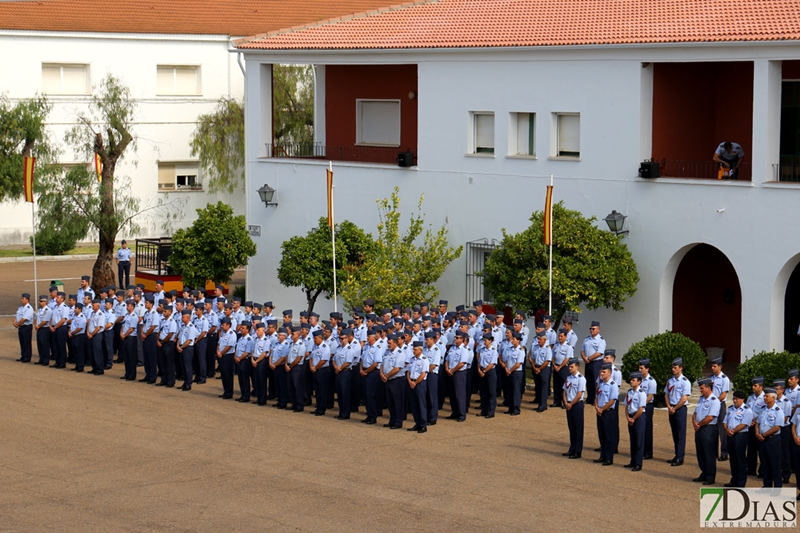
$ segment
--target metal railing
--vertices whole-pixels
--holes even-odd
[[[673,160],[664,158],[659,161],[661,177],[673,177],[703,179],[718,179],[718,175],[719,163],[712,161]],[[742,181],[751,181],[752,175],[751,163],[747,162],[743,162],[739,167],[737,180]]]
[[[171,252],[172,243],[171,238],[167,238],[145,239],[137,239],[135,242],[135,258],[136,260],[135,271],[145,272],[157,275],[175,275],[169,263]]]
[[[498,243],[497,239],[490,239],[485,238],[472,241],[467,243],[466,250],[466,301],[469,302],[480,299],[486,302],[493,302],[493,295],[484,287],[482,273],[485,267],[486,261],[493,250],[497,247]]]
[[[773,164],[773,180],[780,182],[800,182],[800,156],[781,156],[779,164]]]
[[[274,144],[266,143],[266,157],[277,158],[318,159],[322,160],[388,164],[397,164],[398,154],[405,150],[391,147],[355,146],[339,147],[322,145],[318,143],[278,143]]]

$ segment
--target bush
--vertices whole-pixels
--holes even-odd
[[[665,385],[672,376],[671,364],[672,360],[678,357],[682,357],[684,362],[684,375],[692,382],[701,377],[703,368],[707,359],[706,354],[698,343],[679,333],[667,331],[663,333],[647,337],[643,340],[632,345],[628,351],[623,357],[622,371],[624,379],[628,380],[631,372],[638,370],[638,361],[649,357],[651,363],[650,374],[657,382],[658,390],[654,400],[656,406],[664,406],[663,398]]]
[[[246,300],[246,286],[244,285],[234,286],[232,293],[232,296],[241,298],[243,302]]]
[[[68,251],[74,248],[77,242],[78,238],[74,235],[67,231],[61,231],[51,228],[43,228],[36,232],[36,253],[40,255],[63,255]]]
[[[739,365],[733,383],[735,390],[740,390],[749,394],[751,387],[751,379],[756,376],[764,376],[765,380],[765,385],[771,385],[774,379],[781,378],[786,378],[788,370],[795,368],[800,368],[800,354],[794,353],[790,353],[785,351],[780,353],[772,352],[760,352]]]

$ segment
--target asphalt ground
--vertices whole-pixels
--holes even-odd
[[[612,467],[592,463],[598,443],[594,414],[587,408],[583,459],[569,460],[560,455],[568,448],[567,420],[561,408],[535,413],[531,392],[525,393],[521,417],[499,414],[492,420],[475,417],[475,402],[466,423],[445,420],[447,404],[438,424],[423,435],[382,428],[385,418],[372,427],[360,423],[364,409],[347,421],[335,421],[336,409],[321,417],[220,400],[221,382],[213,379],[186,392],[120,380],[121,364],[99,377],[16,362],[18,342],[10,317],[0,319],[0,458],[0,531],[30,532],[259,531],[524,531],[607,530],[683,532],[699,529],[699,484],[689,482],[698,475],[691,426],[688,430],[686,465],[671,468],[665,461],[673,456],[666,411],[655,412],[655,457],[636,473],[622,467],[629,459],[626,426],[622,423],[620,451]],[[14,295],[27,289],[23,264],[0,264],[0,304],[5,312]],[[46,266],[62,278],[78,277],[87,268],[75,261]],[[729,463],[719,463],[718,483],[729,480]]]

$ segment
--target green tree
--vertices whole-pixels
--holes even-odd
[[[596,217],[586,218],[579,212],[566,209],[560,201],[553,206],[553,307],[554,323],[558,324],[565,311],[578,311],[581,305],[591,309],[606,307],[622,311],[624,301],[635,293],[639,278],[635,263],[626,245],[616,236],[595,226]],[[482,273],[484,286],[494,295],[495,302],[528,310],[547,308],[549,288],[548,269],[548,248],[543,241],[543,211],[532,213],[530,226],[519,234],[507,234],[504,228],[501,243],[491,254]]]
[[[170,262],[176,273],[182,276],[185,284],[192,286],[204,286],[207,279],[218,283],[230,282],[236,267],[247,265],[250,257],[256,254],[257,249],[246,229],[246,220],[243,215],[235,216],[232,208],[221,201],[216,204],[207,204],[206,209],[197,209],[198,217],[189,229],[179,229],[173,236],[172,251]]]
[[[286,287],[300,287],[305,294],[308,306],[307,311],[312,312],[318,297],[323,293],[328,299],[334,293],[331,232],[327,217],[321,217],[318,226],[303,236],[295,236],[283,242],[281,260],[277,273],[279,282]],[[375,245],[371,235],[367,233],[350,221],[345,221],[336,225],[336,256],[337,280],[343,280],[348,273],[355,273],[373,253]]]
[[[276,144],[293,144],[301,146],[307,149],[313,145],[313,120],[314,96],[313,71],[311,65],[273,65],[273,109],[274,139]]]
[[[41,176],[48,171],[47,164],[54,159],[54,151],[48,142],[45,122],[52,108],[46,97],[38,94],[35,98],[21,100],[12,106],[5,95],[0,95],[0,200],[18,200],[23,194],[23,156],[33,156],[37,158],[35,176]]]
[[[200,166],[208,180],[207,184],[210,193],[222,191],[232,193],[237,189],[244,190],[243,170],[244,166],[244,111],[242,103],[236,99],[224,97],[218,101],[216,109],[211,113],[199,116],[196,128],[190,140],[191,155],[198,157]]]
[[[422,301],[434,300],[439,295],[435,284],[450,263],[461,255],[463,247],[454,248],[449,245],[447,227],[443,225],[437,232],[426,228],[422,211],[423,195],[419,200],[416,213],[411,215],[408,228],[402,233],[400,229],[400,210],[399,188],[395,187],[390,198],[377,200],[379,219],[375,250],[361,268],[348,272],[342,284],[341,292],[346,308],[351,309],[360,304],[363,299],[373,297],[376,307],[388,307],[392,304],[410,306]],[[416,244],[421,236],[422,244]]]

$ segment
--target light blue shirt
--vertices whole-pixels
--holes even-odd
[[[132,252],[130,248],[119,248],[116,254],[116,258],[121,262],[128,261],[130,261]]]
[[[496,366],[498,359],[498,353],[496,349],[492,347],[482,349],[479,360],[479,365],[481,369],[484,369],[491,364]]]
[[[237,342],[237,338],[235,332],[231,327],[226,334],[223,330],[220,334],[217,346],[217,350],[222,354],[225,348],[232,348],[228,352],[222,355],[232,355],[235,353],[235,349]]]
[[[241,337],[236,344],[236,351],[235,353],[236,357],[242,357],[246,353],[251,355],[253,351],[254,343],[253,339],[248,332],[248,334]]]
[[[269,338],[265,335],[261,337],[257,337],[253,340],[254,344],[253,349],[252,356],[255,360],[262,356],[261,355],[269,352],[271,342]]]
[[[665,389],[671,406],[675,405],[680,401],[683,396],[691,396],[691,384],[687,378],[681,374],[677,379],[674,375],[670,378]]]
[[[557,343],[553,349],[553,362],[556,366],[560,366],[567,360],[573,357],[574,352],[572,346],[570,346],[568,342],[563,343],[565,344]]]
[[[422,355],[419,357],[414,357],[408,365],[407,369],[407,373],[411,380],[414,381],[420,377],[425,372],[425,378],[424,376],[423,381],[427,380],[427,374],[429,367],[429,361]]]
[[[52,314],[53,312],[50,307],[46,306],[41,308],[37,311],[36,320],[36,325],[49,324],[51,320]]]
[[[573,349],[574,350],[577,345],[578,339],[579,341],[577,334],[572,330],[570,330],[566,335],[567,342]]]
[[[777,403],[771,408],[767,408],[759,415],[757,420],[759,431],[762,435],[774,427],[782,427],[784,418],[784,415]],[[778,430],[775,435],[780,434],[780,430]]]
[[[73,336],[79,335],[85,333],[86,325],[87,322],[85,317],[81,314],[76,314],[73,318],[71,323],[70,330]]]
[[[368,345],[369,347],[365,349],[362,353],[361,365],[363,369],[367,369],[371,366],[376,363],[379,365],[381,364],[386,350],[376,342],[374,345]]]
[[[502,357],[507,369],[513,368],[516,363],[520,363],[520,366],[515,370],[518,372],[522,372],[525,358],[525,352],[521,346],[516,348],[512,345],[509,345]]]
[[[129,335],[133,335],[136,333],[139,322],[138,316],[133,311],[132,313],[126,314],[122,323],[121,333],[126,335],[126,339]],[[130,328],[132,331],[129,332]]]
[[[452,371],[461,363],[463,358],[462,355],[463,344],[462,347],[454,345],[450,348],[446,358],[450,370]],[[463,370],[466,368],[465,366],[460,369]]]
[[[404,355],[398,347],[394,351],[389,350],[384,353],[381,364],[384,375],[388,375],[394,368],[399,368],[399,372],[390,378],[388,379],[396,379],[404,376],[405,359]]]
[[[795,426],[795,433],[799,438],[800,436],[800,411],[796,411],[794,415],[793,415],[791,419],[791,423]]]
[[[634,415],[641,408],[645,407],[647,400],[647,395],[642,391],[640,386],[638,390],[631,389],[627,392],[625,401],[627,409],[627,413],[630,415]]]
[[[60,321],[68,316],[68,307],[62,303],[61,305],[57,305],[52,309],[50,326],[54,326],[60,322]]]
[[[695,409],[695,420],[699,422],[709,415],[713,417],[710,423],[716,425],[720,410],[720,401],[713,393],[707,397],[707,398],[701,395]]]
[[[653,377],[649,375],[643,379],[640,388],[647,396],[652,395],[653,397],[648,403],[652,404],[655,396],[657,392],[657,382],[652,378]]]
[[[580,393],[581,397],[580,401],[585,401],[586,381],[585,377],[579,373],[569,375],[564,385],[564,389],[567,402],[571,402],[575,400],[576,396]]]
[[[429,364],[434,366],[433,370],[431,370],[429,365],[429,371],[435,374],[438,374],[440,363],[441,365],[441,358],[442,352],[437,344],[433,344],[435,345],[430,349],[427,345],[423,348],[423,354],[425,358],[429,360]]]
[[[151,326],[155,326],[153,333],[159,333],[160,322],[158,313],[154,309],[143,314],[143,331],[146,332],[150,329]]]
[[[182,347],[187,341],[191,341],[190,342],[189,346],[194,346],[198,333],[196,329],[190,321],[189,324],[181,324],[177,342]]]
[[[538,346],[538,345],[532,348],[532,354],[534,361],[535,365],[538,367],[542,365],[547,361],[552,361],[552,350],[547,344],[543,347]]]
[[[336,365],[340,367],[346,363],[350,363],[352,365],[353,361],[352,358],[352,354],[349,344],[344,346],[339,346],[334,355],[333,354],[333,359]],[[350,368],[348,365],[348,369]]]
[[[764,395],[763,391],[757,398],[754,393],[749,396],[746,402],[748,406],[749,406],[753,413],[753,418],[757,420],[763,411],[766,410],[766,404],[764,400]]]
[[[287,339],[282,342],[278,341],[274,342],[272,347],[271,354],[271,360],[272,364],[277,364],[280,359],[286,357],[290,350],[291,344]]]
[[[93,313],[89,324],[89,332],[93,333],[99,326],[100,330],[98,334],[104,330],[106,322],[106,316],[103,312],[99,311],[95,313]]]
[[[291,366],[298,359],[302,360],[297,364],[302,364],[302,361],[305,357],[306,351],[306,347],[302,340],[295,341],[297,342],[292,342],[289,351],[287,355],[287,359],[286,363]]]
[[[718,399],[723,392],[727,393],[730,389],[730,379],[723,373],[721,371],[719,376],[712,374],[711,379],[712,379],[713,387],[712,392]]]
[[[162,317],[161,322],[159,328],[159,339],[164,341],[171,332],[174,336],[170,338],[170,342],[175,340],[175,335],[174,335],[177,331],[177,324],[170,314],[169,318]]]
[[[741,407],[737,408],[733,405],[728,407],[724,422],[728,429],[733,430],[741,424],[745,425],[741,432],[747,432],[753,419],[753,412],[747,404],[743,403]]]
[[[30,304],[26,304],[18,307],[15,317],[15,321],[19,322],[24,319],[25,321],[22,325],[33,325],[34,312],[32,307]]]
[[[589,362],[592,362],[598,360],[602,360],[602,355],[605,351],[606,347],[606,342],[600,334],[593,336],[587,336],[582,345],[582,350],[585,356],[588,358],[597,353],[602,354]]]
[[[784,414],[785,420],[782,426],[787,426],[791,423],[787,418],[791,416],[792,410],[792,404],[790,399],[785,395],[781,398],[776,398],[776,405],[781,408],[781,409]]]
[[[597,391],[597,405],[601,407],[606,405],[609,401],[614,400],[614,402],[610,409],[616,408],[619,395],[619,385],[612,379],[601,382]]]
[[[329,367],[330,353],[330,349],[326,342],[323,342],[318,345],[314,344],[313,349],[312,347],[310,358],[312,366],[317,366],[321,361],[325,361],[324,362],[321,368]]]

